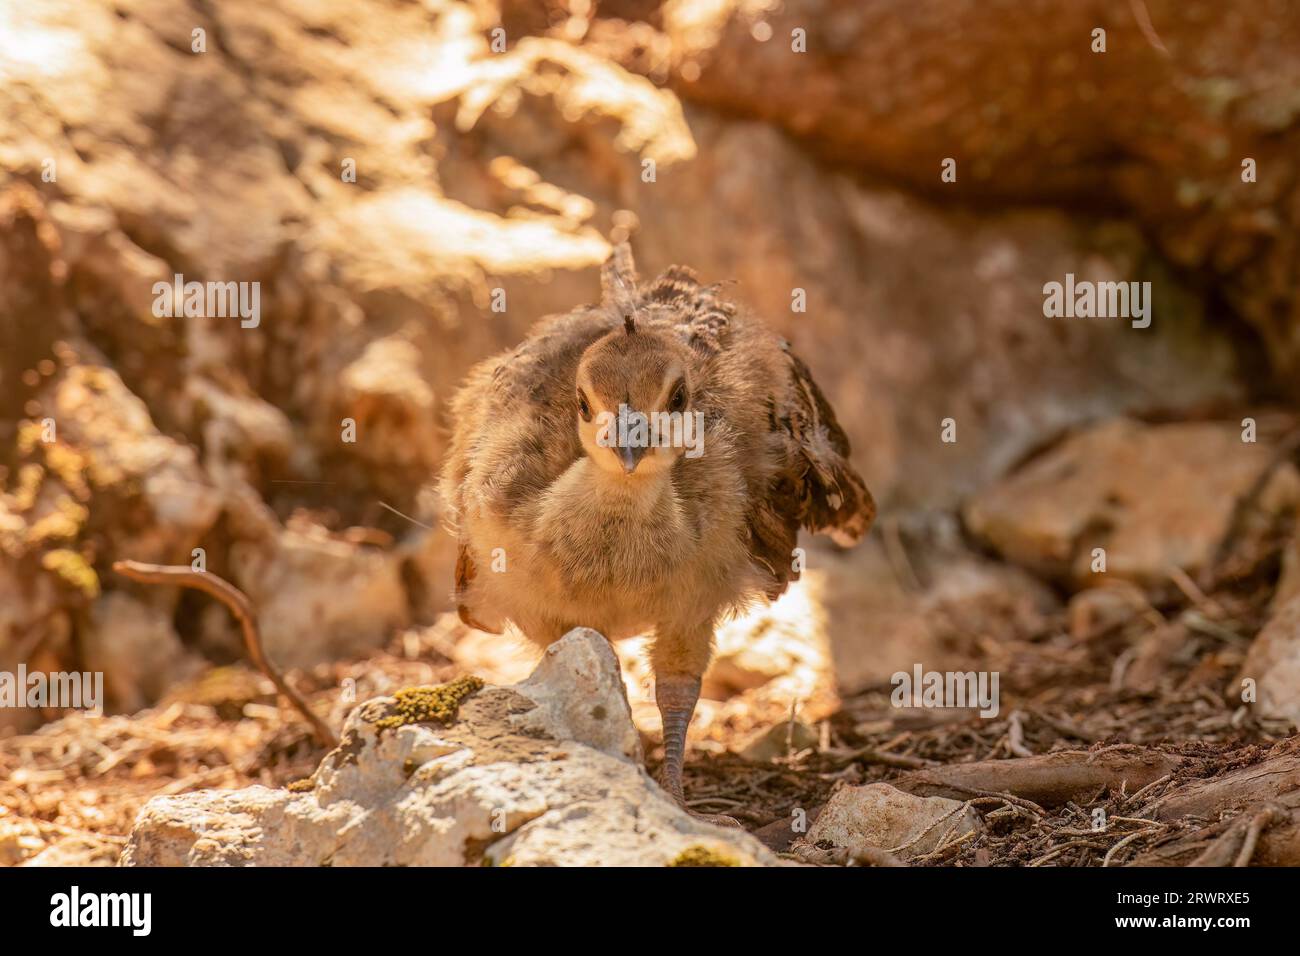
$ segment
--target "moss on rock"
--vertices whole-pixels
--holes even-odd
[[[405,688],[394,695],[396,712],[377,721],[376,726],[382,729],[392,729],[412,723],[435,722],[448,725],[455,721],[461,703],[484,686],[484,680],[474,676],[465,676],[441,685]]]
[[[696,844],[684,849],[671,861],[666,865],[670,867],[737,867],[742,864],[733,857],[724,854],[707,846]]]

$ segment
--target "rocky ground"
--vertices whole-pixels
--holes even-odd
[[[857,554],[814,550],[811,572],[786,598],[726,628],[695,728],[686,780],[693,810],[731,815],[758,839],[698,823],[674,808],[639,767],[644,752],[652,772],[658,727],[635,640],[618,646],[622,665],[593,631],[565,639],[530,678],[534,654],[465,628],[453,615],[403,633],[381,653],[292,673],[314,710],[344,729],[341,747],[329,754],[265,679],[241,664],[209,670],[133,716],[69,716],[7,741],[0,752],[6,860],[31,865],[71,862],[187,863],[667,863],[705,853],[709,862],[952,865],[1097,865],[1182,863],[1240,853],[1251,825],[1253,863],[1295,864],[1295,661],[1300,650],[1290,529],[1298,485],[1292,465],[1265,450],[1239,474],[1215,442],[1234,436],[1232,428],[1114,422],[1061,443],[968,503],[965,542],[950,526],[895,527]],[[1002,680],[999,714],[895,706],[887,675],[917,660],[927,667],[996,669]],[[1141,548],[1116,541],[1059,475],[1079,468],[1080,447],[1097,466],[1162,494],[1143,496],[1114,528],[1140,529]],[[489,679],[449,723],[409,723],[398,706],[415,687],[450,686],[465,672]],[[1133,560],[1073,585],[1074,557],[1095,545]],[[1114,517],[1125,505],[1103,489],[1096,501]],[[1242,703],[1242,677],[1256,681],[1258,703]],[[854,591],[845,584],[863,575],[879,585]],[[1032,575],[999,557],[1013,550]]]
[[[1105,10],[1033,0],[643,2],[44,0],[0,9],[0,669],[104,671],[106,716],[0,708],[0,863],[216,862],[750,862],[1073,865],[1300,861],[1295,722],[1300,720],[1300,546],[1296,540],[1297,190],[1300,24],[1284,2],[1206,5],[1150,0]],[[529,682],[536,652],[465,628],[448,612],[449,549],[431,484],[446,442],[445,402],[469,363],[516,341],[537,317],[596,297],[595,266],[627,235],[647,273],[680,261],[733,288],[806,357],[841,416],[883,517],[856,553],[809,542],[808,572],[780,602],[724,626],[692,736],[686,783],[696,811],[731,815],[755,836],[702,828],[658,799],[636,756],[654,771],[658,726],[639,640],[618,646],[635,748],[608,660],[583,639]],[[134,584],[111,569],[119,559],[187,565],[200,559],[253,601],[267,650],[327,724],[353,742],[333,754],[251,665],[227,610],[203,594]],[[1067,274],[1153,283],[1153,324],[1044,318],[1041,287]],[[890,675],[915,666],[998,672],[999,714],[892,706]],[[196,280],[261,282],[261,322],[155,316],[151,287],[179,273]],[[450,724],[376,729],[404,688],[444,684],[470,673],[487,681]],[[605,725],[580,727],[545,703],[598,676]],[[294,823],[298,849],[248,837],[269,816]],[[356,826],[358,808],[374,805],[376,830]],[[1107,29],[1107,54],[1088,50],[1095,27]],[[943,158],[957,157],[957,182],[939,179]]]

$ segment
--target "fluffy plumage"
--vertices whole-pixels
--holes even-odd
[[[638,283],[627,246],[618,247],[602,274],[602,303],[540,321],[518,347],[475,366],[451,407],[455,434],[443,477],[443,492],[460,546],[455,596],[464,621],[495,632],[511,620],[530,638],[544,646],[579,624],[595,628],[612,639],[655,630],[651,657],[658,680],[698,681],[708,662],[715,622],[757,596],[777,597],[795,577],[793,554],[800,527],[829,534],[845,546],[861,540],[875,515],[871,495],[849,461],[849,442],[805,364],[778,337],[684,267],[674,266],[646,286]],[[679,449],[650,449],[620,470],[618,451],[593,442],[590,418],[623,405],[647,413],[671,408],[704,415],[702,454],[689,458]]]

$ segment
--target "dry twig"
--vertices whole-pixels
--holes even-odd
[[[311,725],[318,740],[331,750],[338,745],[338,738],[324,721],[312,711],[303,697],[289,685],[265,655],[252,603],[244,593],[219,576],[207,571],[196,571],[187,566],[168,566],[151,564],[128,560],[114,562],[113,569],[124,576],[142,583],[175,585],[200,590],[217,599],[227,607],[240,623],[246,648],[253,663],[274,685]]]

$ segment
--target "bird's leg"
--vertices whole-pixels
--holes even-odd
[[[686,806],[682,781],[687,731],[699,697],[702,675],[707,667],[711,651],[713,632],[711,620],[686,627],[663,626],[658,629],[651,651],[651,659],[655,673],[655,694],[663,725],[664,760],[660,770],[659,782],[675,801],[695,817],[719,825],[740,826],[735,820],[725,816],[695,813]]]
[[[699,677],[687,675],[664,675],[656,678],[655,692],[663,726],[664,760],[660,770],[659,782],[678,804],[693,817],[717,825],[740,828],[740,824],[733,818],[725,815],[696,813],[687,806],[683,790],[682,779],[687,730],[699,696],[701,681]]]
[[[656,679],[655,694],[663,725],[664,760],[661,769],[661,784],[678,804],[685,805],[682,783],[682,778],[687,730],[698,699],[701,683],[700,678],[683,675],[665,675]]]

